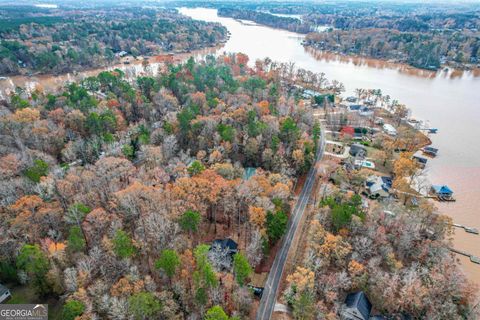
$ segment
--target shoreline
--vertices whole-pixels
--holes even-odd
[[[170,63],[177,64],[186,61],[189,57],[193,57],[217,53],[226,43],[222,42],[215,46],[179,53],[169,52],[151,56],[144,56],[143,59],[136,59],[128,63],[120,62],[112,65],[87,69],[81,71],[64,73],[56,75],[50,74],[20,75],[8,76],[4,79],[0,81],[0,100],[5,99],[5,95],[9,95],[17,87],[21,87],[28,91],[33,91],[38,87],[47,92],[54,92],[68,83],[79,81],[90,76],[94,76],[101,72],[110,70],[119,69],[126,73],[127,78],[134,78],[140,75],[148,75],[155,76],[158,72],[158,68]],[[147,65],[144,66],[145,61],[147,61]]]
[[[462,77],[465,74],[469,74],[475,77],[480,77],[480,68],[465,69],[461,69],[446,65],[442,66],[442,68],[435,71],[435,70],[424,69],[412,66],[406,63],[385,59],[373,58],[365,56],[343,54],[326,50],[322,50],[306,45],[302,45],[306,52],[312,55],[315,59],[319,60],[332,61],[332,60],[347,63],[352,63],[355,65],[367,65],[367,66],[381,69],[386,68],[413,75],[424,78],[434,78],[440,76],[446,76],[452,78]]]

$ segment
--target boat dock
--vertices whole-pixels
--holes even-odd
[[[458,250],[453,248],[449,248],[449,250],[455,253],[468,257],[472,263],[480,264],[480,257],[475,256],[468,253],[464,251]]]
[[[479,230],[475,228],[471,227],[469,227],[459,224],[454,223],[453,226],[458,228],[462,228],[468,233],[476,234],[477,235],[479,234]]]

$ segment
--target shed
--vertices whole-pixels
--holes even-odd
[[[4,302],[5,301],[11,297],[11,294],[8,288],[0,284],[0,303]]]
[[[358,291],[360,292],[356,292],[348,294],[342,307],[341,316],[341,320],[368,320],[370,316],[370,313],[372,309],[372,306],[366,295],[363,291]]]

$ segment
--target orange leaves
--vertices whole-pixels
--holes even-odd
[[[348,269],[349,273],[353,276],[357,276],[363,274],[365,271],[365,266],[355,260],[351,260],[348,265]]]
[[[206,104],[206,97],[205,93],[201,92],[195,92],[190,95],[191,102],[195,105],[201,108],[204,108]]]
[[[49,238],[47,238],[42,241],[42,247],[48,252],[50,256],[54,256],[55,254],[64,252],[67,246],[66,245],[64,242],[56,242],[53,240]]]
[[[409,177],[413,175],[417,169],[418,167],[415,161],[406,156],[406,154],[402,154],[402,155],[399,159],[395,161],[394,166],[394,172],[397,178],[398,177]]]
[[[276,198],[280,199],[285,200],[290,196],[290,187],[283,183],[279,182],[273,186],[273,187],[270,193],[270,195],[272,198]]]
[[[248,63],[249,59],[248,55],[241,53],[237,53],[235,57],[237,64],[242,66],[246,66]]]
[[[132,295],[140,292],[144,290],[144,282],[145,281],[141,280],[134,281],[126,277],[122,277],[124,278],[121,278],[111,287],[110,292],[112,296],[119,297],[128,297]]]
[[[258,102],[258,106],[259,112],[261,116],[270,114],[269,103],[269,102],[265,100]]]
[[[287,281],[291,286],[295,286],[297,290],[297,292],[303,292],[313,290],[314,286],[314,279],[315,277],[314,272],[309,269],[298,266],[297,267],[295,271],[295,272],[288,276],[287,277]]]
[[[249,219],[252,224],[256,226],[261,230],[264,229],[264,224],[266,220],[266,211],[262,208],[253,206],[249,206]]]
[[[119,104],[118,100],[114,99],[110,99],[107,101],[107,105],[109,109],[115,109],[119,107],[120,107],[120,102]]]
[[[345,259],[350,253],[352,249],[349,243],[344,240],[342,236],[338,235],[336,236],[329,232],[326,232],[321,224],[317,221],[313,221],[312,226],[310,230],[310,246],[313,252],[318,255],[325,259],[338,265],[342,265],[345,261]]]
[[[14,204],[10,206],[10,209],[18,212],[25,211],[29,211],[33,214],[37,208],[41,205],[43,204],[43,200],[39,197],[35,195],[27,195],[17,200]]]
[[[11,116],[13,120],[22,123],[34,122],[40,119],[40,111],[36,109],[30,108],[23,108],[25,109],[20,109],[18,110]]]

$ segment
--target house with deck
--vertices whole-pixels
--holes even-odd
[[[371,199],[386,198],[390,196],[390,190],[392,186],[392,178],[385,176],[380,176],[372,175],[367,178],[365,185],[365,192]]]

